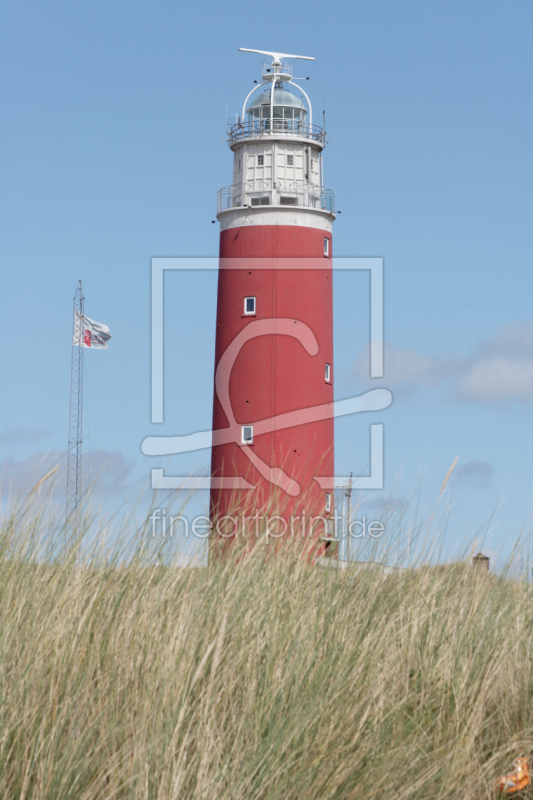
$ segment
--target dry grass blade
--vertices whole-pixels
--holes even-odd
[[[437,797],[485,798],[517,754],[530,755],[533,748],[533,593],[527,583],[474,570],[460,563],[434,568],[426,566],[386,577],[377,569],[330,574],[294,558],[281,558],[263,544],[207,567],[182,567],[160,560],[139,535],[137,550],[129,546],[127,562],[122,556],[45,559],[31,537],[42,537],[42,525],[32,522],[32,513],[43,519],[42,509],[12,515],[0,531],[0,732],[0,797],[46,800],[274,800],[381,800],[393,797],[433,800]],[[131,541],[132,529],[125,529],[121,539]],[[47,534],[65,539],[60,528]],[[127,550],[117,539],[117,554]]]
[[[459,459],[459,456],[457,456],[450,467],[446,475],[440,490],[439,497],[442,495],[445,489],[449,479]]]
[[[41,478],[31,489],[28,493],[28,496],[34,492],[46,482],[53,474],[59,470],[60,466],[59,464],[54,467]]]

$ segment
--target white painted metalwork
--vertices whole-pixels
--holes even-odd
[[[274,121],[272,127],[269,126],[257,125],[257,121],[249,122],[240,122],[234,125],[227,131],[228,139],[230,146],[234,143],[246,139],[266,139],[290,137],[290,139],[311,139],[320,144],[321,148],[325,146],[325,135],[323,131],[320,127],[306,123],[301,123],[297,126],[291,127],[287,124],[289,121],[280,119]],[[271,122],[269,118],[263,122]]]
[[[244,52],[248,52],[271,56],[273,59],[273,64],[281,63],[281,59],[292,59],[311,60],[315,60],[314,57],[310,57],[280,53],[270,51],[254,50],[256,49],[239,48],[240,51]]]
[[[243,105],[242,109],[241,120],[244,122],[246,107],[246,105],[248,101],[251,96],[255,91],[263,86],[264,86],[268,85],[266,83],[262,83],[255,86],[253,88],[248,94],[245,99]]]
[[[292,71],[292,64],[288,63],[283,64],[282,59],[288,59],[315,60],[314,57],[309,57],[293,55],[243,48],[239,48],[240,51],[245,52],[255,53],[272,56],[273,60],[269,67],[263,61],[262,78],[262,83],[253,88],[246,98],[243,105],[241,119],[244,123],[246,104],[250,96],[256,89],[266,85],[272,82],[270,118],[273,122],[273,108],[274,90],[276,82],[280,81],[294,85],[293,81],[298,79],[293,78]],[[303,93],[307,100],[309,107],[309,124],[312,125],[312,107],[308,96],[301,86],[297,88]]]
[[[282,214],[290,211],[293,218],[296,208],[312,210],[325,216],[323,221],[316,220],[316,226],[326,229],[335,217],[335,194],[323,185],[323,169],[321,153],[326,144],[325,132],[313,123],[311,100],[305,90],[294,82],[292,66],[286,59],[294,58],[312,61],[313,57],[290,55],[276,52],[239,48],[244,52],[256,53],[273,57],[271,63],[263,62],[262,80],[248,92],[242,107],[242,114],[227,132],[229,146],[234,154],[233,180],[231,185],[219,189],[217,214],[262,207],[271,219],[273,210],[278,209]],[[224,225],[230,225],[235,214],[231,213]],[[250,101],[257,89],[263,94]],[[289,86],[295,86],[300,93],[291,90]],[[256,213],[253,221],[260,224]]]
[[[252,205],[251,200],[255,197],[268,197],[268,202],[264,205],[307,207],[325,211],[331,214],[335,214],[335,195],[333,191],[325,187],[305,182],[294,182],[283,188],[273,187],[270,181],[261,181],[233,185],[224,187],[218,191],[217,213],[233,208]],[[294,198],[295,203],[282,202],[288,198]]]

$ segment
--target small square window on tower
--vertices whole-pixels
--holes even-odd
[[[247,425],[242,427],[242,444],[253,444],[253,426]]]
[[[289,166],[293,166],[294,162],[294,156],[292,155],[287,155],[287,165]]]
[[[331,366],[328,362],[325,365],[325,382],[330,383],[331,381]]]
[[[262,154],[257,156],[257,162],[258,166],[263,166],[264,164],[264,155]]]
[[[324,256],[329,256],[329,239],[326,237],[324,237]]]
[[[326,513],[330,513],[331,509],[331,494],[327,493],[326,494],[326,498],[325,509]]]
[[[244,302],[244,315],[256,315],[256,297],[245,297]]]

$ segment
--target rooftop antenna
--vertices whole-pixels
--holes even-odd
[[[84,297],[81,280],[79,279],[73,301],[73,331],[71,363],[70,406],[67,481],[66,519],[75,525],[81,504],[82,432],[83,390],[83,361],[84,347],[82,347],[82,339],[84,327],[81,319],[84,315]]]
[[[274,91],[277,82],[285,82],[292,83],[293,80],[305,80],[302,78],[293,78],[292,71],[292,64],[282,64],[282,59],[297,59],[315,61],[314,57],[303,56],[276,52],[244,48],[238,48],[242,52],[254,53],[271,56],[273,60],[269,67],[265,67],[266,62],[263,62],[263,66],[262,83],[254,87],[245,100],[243,106],[242,118],[244,121],[246,103],[251,95],[259,86],[263,86],[268,82],[272,82],[270,105],[271,106],[270,117],[273,118]],[[312,126],[312,107],[309,98],[302,87],[298,87],[306,98],[309,105],[309,125]]]
[[[281,65],[281,59],[285,58],[288,59],[315,60],[314,57],[310,57],[280,53],[270,51],[254,50],[256,49],[239,48],[240,51],[254,53],[271,56],[273,59],[273,64],[277,66]]]

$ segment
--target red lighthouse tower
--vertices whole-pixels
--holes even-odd
[[[211,513],[214,522],[231,515],[234,535],[247,537],[257,533],[257,514],[268,514],[277,521],[269,530],[280,542],[284,536],[303,537],[310,542],[305,551],[323,555],[332,531],[327,522],[333,505],[331,496],[320,488],[317,476],[334,475],[332,249],[332,225],[335,218],[334,193],[324,187],[322,154],[326,143],[325,132],[314,124],[310,99],[300,86],[295,86],[291,59],[303,57],[249,50],[273,57],[262,65],[262,81],[244,100],[242,115],[228,133],[228,142],[234,156],[232,185],[218,191],[218,219],[220,223],[220,262],[217,306],[212,466]],[[322,518],[314,525],[308,521],[313,514]]]

